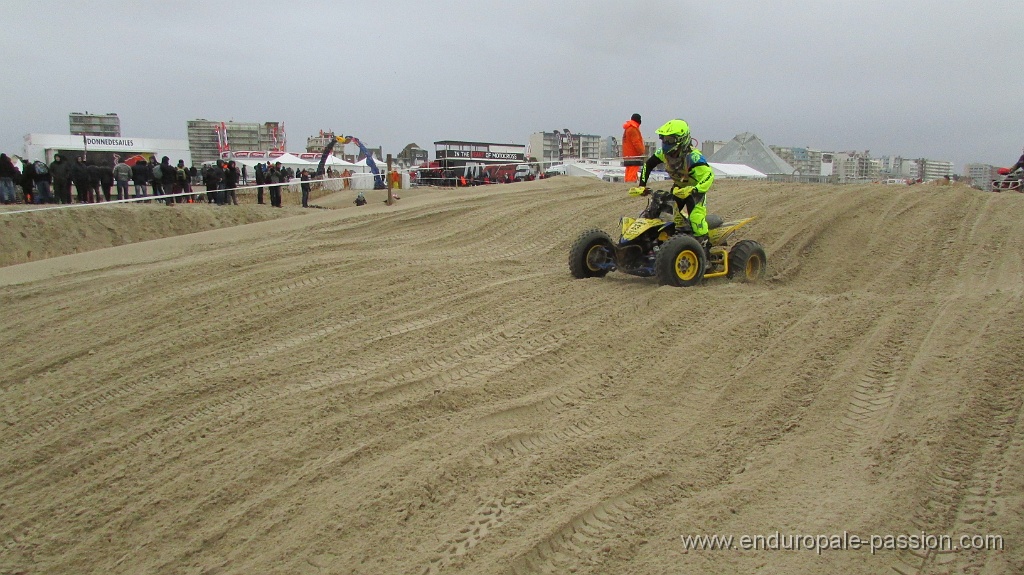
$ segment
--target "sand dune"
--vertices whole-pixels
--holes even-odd
[[[348,209],[348,196],[316,202],[340,210],[296,210],[293,217],[148,241],[0,268],[0,368],[0,573],[633,573],[987,573],[1024,573],[1024,383],[1021,379],[1024,197],[945,187],[825,186],[721,182],[711,198],[712,211],[728,217],[760,215],[742,234],[765,245],[769,280],[756,286],[716,280],[685,290],[615,273],[601,279],[572,280],[565,259],[577,232],[594,226],[613,231],[618,218],[642,208],[621,184],[562,177],[536,182],[460,190],[409,190],[393,208],[372,197],[368,207]],[[679,538],[686,535],[833,534],[1001,534],[1006,548],[998,552],[686,551]]]

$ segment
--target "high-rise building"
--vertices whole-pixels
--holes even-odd
[[[850,151],[834,153],[834,174],[838,183],[846,183],[865,182],[878,180],[881,174],[882,164],[881,160],[871,158],[868,151],[862,152]]]
[[[601,158],[622,158],[621,145],[617,138],[611,136],[601,138],[601,140],[599,153]]]
[[[69,113],[70,135],[82,135],[106,137],[121,137],[121,130],[119,117],[114,113],[102,114],[92,114],[86,112],[82,113]]]
[[[529,152],[530,156],[547,165],[558,163],[568,159],[601,159],[601,137],[597,135],[571,133],[568,129],[562,131],[546,132],[538,132],[531,135],[529,139]]]
[[[954,172],[952,162],[926,159],[923,159],[922,179],[927,182],[942,179],[953,176]]]
[[[794,180],[802,182],[826,182],[832,174],[832,157],[830,153],[808,148],[776,146],[772,145],[768,147],[794,169]]]
[[[992,181],[998,176],[997,167],[987,164],[976,164],[967,164],[964,169],[964,177],[972,187],[986,191],[990,190]]]
[[[278,122],[252,123],[211,121],[203,119],[187,121],[187,132],[192,161],[197,164],[218,159],[221,153],[227,149],[238,151],[242,150],[259,151],[284,150],[286,141],[283,123]]]

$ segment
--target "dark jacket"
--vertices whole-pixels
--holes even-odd
[[[22,188],[30,191],[34,184],[37,174],[33,163],[29,162],[23,163],[22,180]]]
[[[225,182],[225,170],[222,166],[214,164],[211,168],[209,176],[209,181],[211,185],[215,185],[219,187]]]
[[[83,162],[77,160],[71,167],[70,172],[71,178],[77,188],[82,188],[90,184],[89,166]]]
[[[101,185],[105,187],[111,187],[114,182],[113,167],[109,165],[100,165],[102,166],[97,166]]]
[[[66,182],[70,179],[72,165],[62,156],[58,154],[48,168],[55,184],[60,184]]]
[[[229,166],[224,169],[224,182],[225,188],[230,189],[237,187],[240,179],[240,173],[237,167],[231,167]]]
[[[169,189],[174,185],[176,178],[176,166],[170,165],[169,160],[166,162],[161,162],[160,166],[162,174],[162,183],[165,189]]]
[[[19,169],[14,166],[13,162],[5,153],[1,159],[0,157],[0,178],[9,178],[16,183],[19,179],[20,181],[21,173]]]
[[[141,161],[132,166],[132,180],[137,184],[147,184],[151,179],[151,174],[149,166],[146,162]]]
[[[98,186],[100,183],[100,173],[101,171],[99,166],[92,164],[86,165],[86,172],[88,175],[88,182],[93,186]]]

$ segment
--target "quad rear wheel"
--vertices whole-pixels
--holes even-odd
[[[728,277],[739,281],[752,283],[760,281],[766,274],[766,256],[763,248],[758,242],[751,240],[741,240],[734,245],[728,254]]]
[[[706,267],[707,259],[704,249],[698,241],[691,236],[685,235],[677,235],[664,243],[658,253],[655,262],[655,272],[660,285],[668,285],[678,287],[688,287],[698,284],[703,278]]]
[[[577,278],[604,277],[615,265],[615,253],[611,238],[606,232],[598,229],[592,229],[584,232],[576,239],[571,248],[569,258],[569,268],[573,277]]]

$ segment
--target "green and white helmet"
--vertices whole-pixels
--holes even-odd
[[[690,146],[691,138],[689,126],[684,120],[678,119],[673,119],[661,126],[656,131],[662,142],[662,148],[663,152],[668,153],[675,151],[677,148]]]

